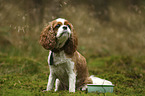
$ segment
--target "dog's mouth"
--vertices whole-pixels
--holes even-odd
[[[59,40],[61,37],[65,37],[69,36],[69,35],[68,31],[63,31],[58,38]]]
[[[66,31],[64,31],[64,33],[63,31],[57,39],[57,44],[56,48],[60,48],[64,46],[69,37],[69,33]]]

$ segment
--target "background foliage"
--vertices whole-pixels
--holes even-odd
[[[52,20],[60,17],[65,18],[73,24],[78,36],[79,42],[78,50],[85,56],[87,60],[90,73],[103,78],[107,79],[111,81],[115,84],[115,90],[113,94],[106,93],[109,95],[126,95],[135,94],[140,95],[144,94],[144,85],[145,77],[144,79],[145,69],[145,26],[145,0],[82,0],[19,0],[0,0],[0,66],[0,95],[14,95],[18,94],[23,95],[64,95],[69,94],[68,92],[48,93],[44,93],[41,91],[45,89],[47,82],[47,78],[49,73],[47,63],[47,59],[48,51],[42,48],[39,43],[39,37],[40,33],[45,26]],[[93,93],[87,94],[84,92],[77,92],[76,95],[94,95],[99,93]]]

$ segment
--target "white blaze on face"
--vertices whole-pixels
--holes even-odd
[[[64,24],[66,20],[61,18],[56,19],[57,22],[61,22],[64,26]]]

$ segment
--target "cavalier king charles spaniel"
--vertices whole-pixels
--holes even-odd
[[[69,90],[69,92],[75,92],[76,88],[78,90],[86,90],[87,86],[87,84],[112,84],[111,82],[103,79],[98,78],[93,76],[89,76],[88,69],[87,70],[86,60],[77,50],[78,40],[74,29],[72,24],[68,21],[64,19],[60,18],[57,19],[49,23],[49,25],[41,32],[40,39],[40,43],[45,49],[49,50],[48,62],[50,70],[50,72],[47,87],[46,91],[52,90],[55,82],[55,91],[62,90]]]

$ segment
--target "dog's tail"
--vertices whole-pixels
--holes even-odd
[[[95,75],[91,75],[90,78],[92,79],[93,83],[93,84],[100,85],[112,85],[112,82],[111,82],[107,80],[96,77],[93,76]]]

